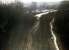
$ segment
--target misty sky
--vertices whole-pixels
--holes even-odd
[[[63,0],[15,0],[18,1],[26,3],[35,2],[59,2]],[[16,1],[14,0],[0,0],[1,3],[1,1],[5,3],[7,2],[8,3]]]

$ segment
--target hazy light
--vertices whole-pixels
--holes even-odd
[[[59,2],[63,0],[18,0],[25,3],[34,2]]]
[[[10,3],[15,2],[15,0],[0,0],[0,3],[8,3],[6,4]]]
[[[18,1],[26,3],[37,2],[59,2],[63,0],[0,0],[0,2],[5,3],[9,3],[13,2]]]

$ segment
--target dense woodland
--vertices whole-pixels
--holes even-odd
[[[57,12],[55,12],[43,15],[42,16],[39,21],[40,21],[39,25],[37,26],[38,28],[36,32],[35,29],[36,31],[36,27],[33,31],[32,28],[37,24],[38,20],[33,16],[36,16],[34,15],[38,13],[32,13],[32,9],[29,9],[25,7],[24,6],[22,3],[18,2],[17,3],[13,3],[8,5],[4,4],[0,4],[0,42],[1,40],[0,45],[0,49],[3,50],[18,50],[16,49],[20,50],[22,47],[22,50],[47,50],[45,49],[50,50],[55,50],[55,45],[54,47],[53,40],[50,38],[52,37],[50,29],[50,25],[49,25],[51,21],[53,18],[55,19],[53,25],[54,29],[53,27],[53,31],[54,31],[56,36],[59,37],[58,40],[59,41],[60,39],[61,44],[62,44],[64,49],[67,50],[69,49],[68,46],[69,48],[68,43],[69,45],[68,41],[69,37],[68,38],[69,33],[68,35],[69,31],[69,25],[68,27],[69,23],[69,16],[68,18],[69,14],[68,16],[69,12],[68,13],[69,9],[69,2],[62,2],[60,6],[58,7],[60,8],[55,8],[59,11]],[[60,48],[62,46],[59,46],[59,47]],[[29,13],[26,12],[29,11]],[[35,7],[37,6],[32,6]],[[54,9],[53,6],[52,8]],[[33,10],[35,10],[34,8]],[[60,45],[59,43],[58,44]]]

